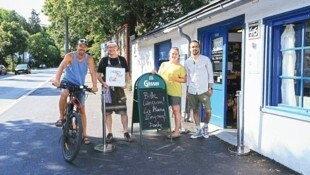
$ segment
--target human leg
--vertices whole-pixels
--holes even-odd
[[[112,118],[111,113],[107,113],[106,116],[106,127],[108,132],[107,137],[107,143],[109,143],[113,140],[112,127]]]
[[[208,132],[208,126],[211,116],[211,104],[210,95],[207,93],[205,93],[200,96],[200,100],[202,104],[204,109],[205,109],[204,122],[204,126],[202,128],[202,133],[203,137],[207,138],[209,137]]]
[[[83,134],[82,132],[84,138],[85,137],[87,136],[86,132],[87,133],[86,129],[87,127],[87,123],[85,110],[85,106],[82,106],[80,109],[79,113],[82,121]]]
[[[86,117],[85,106],[83,105],[80,109],[79,113],[81,117],[82,125],[82,130],[83,140],[84,144],[90,144],[90,141],[88,137],[87,136],[87,121]]]
[[[204,118],[204,124],[202,128],[202,134],[204,138],[208,138],[209,137],[208,133],[209,135],[208,128],[208,124],[210,120],[211,116],[211,111],[210,109],[206,109],[206,110]]]
[[[198,101],[199,103],[198,99],[199,101],[198,95],[189,94],[188,97],[188,101],[189,109],[192,109],[193,111],[193,115],[195,123],[196,126],[200,126],[200,120],[198,114],[198,105],[199,105]]]
[[[132,142],[132,138],[131,138],[129,133],[128,132],[128,116],[126,112],[121,112],[121,121],[123,126],[124,134],[124,138],[127,140],[125,141]]]
[[[212,110],[208,109],[207,108],[204,120],[205,125],[208,125],[211,118],[211,111]]]
[[[59,100],[59,111],[60,115],[58,120],[56,121],[55,125],[58,127],[62,127],[65,113],[65,111],[67,103],[67,98],[69,94],[68,90],[64,89],[65,90],[62,90]]]
[[[81,118],[82,124],[82,129],[83,143],[86,144],[90,144],[90,141],[88,137],[87,136],[87,121],[86,114],[85,103],[86,97],[84,96],[86,96],[84,91],[77,93],[76,94],[76,95],[80,102],[80,106],[81,105],[79,109],[79,113]]]
[[[128,117],[127,113],[123,113],[122,115],[121,113],[121,122],[123,127],[124,133],[127,132],[128,132]]]
[[[203,136],[202,133],[202,131],[200,125],[200,118],[198,114],[198,109],[194,109],[196,110],[193,110],[193,113],[196,126],[196,130],[195,134],[191,135],[191,138],[198,138]]]
[[[193,111],[193,115],[196,127],[196,131],[195,134],[191,135],[191,138],[197,138],[202,137],[202,132],[200,126],[200,118],[198,114],[198,101],[199,103],[198,99],[199,101],[198,95],[195,95],[189,94],[188,98],[189,102],[189,106]]]
[[[174,139],[175,138],[180,136],[181,120],[181,114],[180,109],[181,101],[181,97],[175,96],[168,96],[169,102],[169,104],[171,107],[174,118],[175,123],[175,127],[173,135]],[[170,134],[168,137],[170,138]]]
[[[110,114],[106,114],[106,125],[108,133],[112,133],[112,115]]]
[[[180,106],[178,105],[172,105],[172,110],[174,115],[175,125],[175,129],[173,135],[173,137],[177,137],[180,136],[181,119],[180,108]]]

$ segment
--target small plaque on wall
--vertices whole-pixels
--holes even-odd
[[[256,21],[248,23],[248,35],[249,39],[255,39],[260,38],[261,32],[260,33],[261,29],[260,21]]]

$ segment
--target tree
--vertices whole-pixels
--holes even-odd
[[[54,42],[47,33],[42,31],[32,35],[29,38],[29,48],[28,50],[29,52],[32,56],[34,60],[35,64],[35,66],[39,66],[41,64],[45,64],[48,66],[53,66],[59,64],[60,54],[60,52],[54,44]]]
[[[0,25],[0,52],[5,56],[11,55],[13,64],[15,63],[14,58],[14,54],[17,53],[22,53],[26,51],[28,45],[27,40],[29,36],[28,32],[24,30],[22,26],[19,24],[15,22],[11,22],[3,21]]]
[[[42,29],[40,25],[40,21],[41,22],[39,17],[39,13],[37,13],[33,8],[31,12],[31,16],[28,20],[28,23],[29,27],[28,31],[30,35],[37,33],[42,31]]]
[[[65,23],[66,19],[69,19],[69,37],[71,48],[75,48],[76,41],[80,38],[85,38],[92,41],[94,48],[90,48],[91,55],[99,56],[100,50],[94,49],[99,47],[100,43],[110,38],[112,34],[116,32],[117,28],[125,24],[129,24],[130,34],[139,36],[153,29],[171,21],[203,5],[207,1],[203,0],[190,1],[186,0],[117,0],[98,0],[94,1],[82,0],[45,0],[44,12],[49,18],[51,25],[49,30],[54,38],[57,45],[63,51],[65,32]]]
[[[151,0],[115,0],[116,6],[122,6],[124,9],[120,9],[126,20],[125,22],[132,25],[135,25],[134,29],[137,36],[144,34],[156,28],[172,21],[205,4],[207,2],[204,0],[189,1],[187,0],[159,0],[155,1]]]
[[[27,47],[27,43],[25,41],[28,35],[23,29],[27,28],[28,24],[24,18],[16,13],[15,11],[11,11],[0,8],[0,62],[3,64],[7,64],[5,58],[10,55],[12,59],[10,60],[13,61],[14,55],[14,51],[17,51],[18,53],[22,53],[25,49]],[[20,40],[20,44],[18,43],[19,41],[17,40]],[[15,43],[10,43],[13,41]]]

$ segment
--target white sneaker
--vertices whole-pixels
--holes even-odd
[[[208,131],[208,126],[204,125],[202,128],[202,134],[204,138],[209,138]]]
[[[195,139],[203,136],[202,131],[201,129],[196,129],[196,133],[190,136],[190,138],[194,138]]]

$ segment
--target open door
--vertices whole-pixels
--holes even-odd
[[[210,123],[223,128],[227,128],[227,122],[232,122],[227,119],[227,113],[230,115],[227,100],[229,96],[234,95],[236,90],[240,90],[240,75],[241,49],[241,45],[242,35],[237,32],[242,32],[242,26],[244,22],[244,17],[240,16],[217,24],[199,29],[198,33],[198,37],[201,42],[201,54],[208,56],[211,60],[213,65],[214,77],[213,94],[211,98],[212,115]],[[238,58],[232,58],[231,51],[238,51]],[[240,41],[234,41],[234,38],[237,36]],[[202,115],[204,112],[202,109]],[[202,119],[203,122],[203,116]]]
[[[226,105],[225,95],[226,89],[226,78],[227,70],[225,69],[227,66],[226,56],[227,54],[227,32],[223,29],[217,28],[219,29],[213,28],[213,30],[207,34],[208,37],[206,38],[208,49],[207,55],[211,60],[213,65],[214,77],[213,94],[211,99],[212,115],[211,119],[211,123],[220,127],[225,127],[225,121],[224,116],[226,116],[226,109],[225,111]]]

